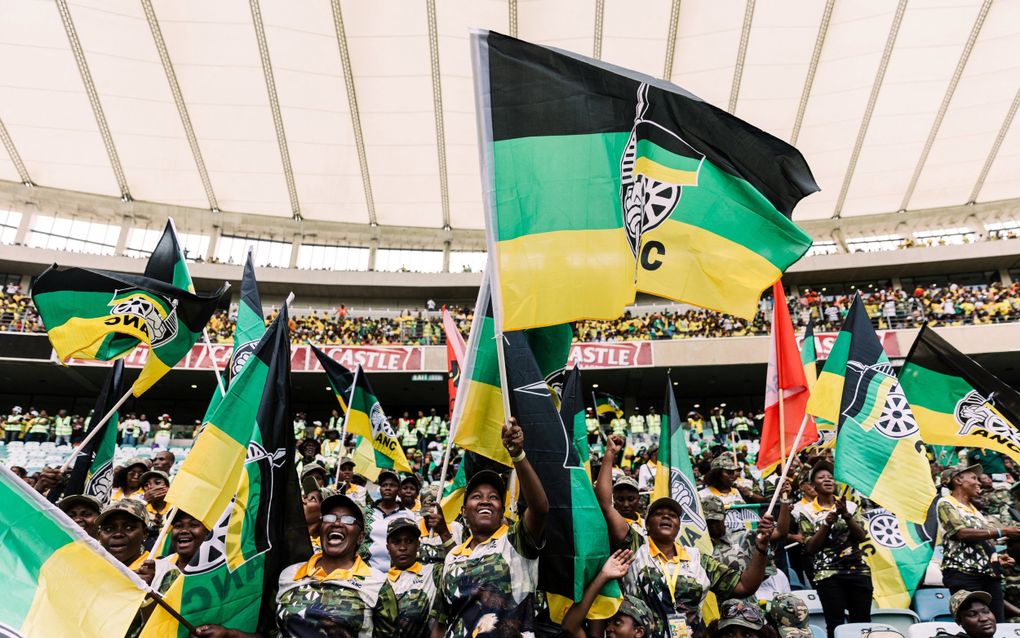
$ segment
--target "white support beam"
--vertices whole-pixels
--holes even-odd
[[[32,180],[12,139],[2,120],[0,120],[0,140],[7,152],[23,184],[28,185],[33,184]]]
[[[1001,147],[1002,144],[1010,128],[1020,105],[1020,89],[1018,89],[1013,101],[1003,121],[999,131],[981,170],[970,195],[968,202],[971,204],[977,203],[981,190]]]
[[[663,75],[662,80],[671,81],[673,69],[681,0],[672,0],[667,36]]]
[[[604,27],[605,0],[596,0],[595,5],[595,10],[593,34],[593,52],[592,57],[597,60],[601,60],[602,56],[603,37]]]
[[[815,77],[831,20],[832,14],[836,0],[827,0],[818,29],[815,43],[804,84],[790,139],[790,145],[796,145],[809,101]]]
[[[508,29],[510,37],[518,38],[518,4],[517,0],[508,0]]]
[[[446,150],[442,90],[441,72],[439,54],[437,21],[436,14],[436,0],[427,0],[427,12],[429,51],[434,105],[433,103],[437,145],[438,173],[440,185],[441,206],[444,228],[449,228],[451,224],[447,158]]]
[[[846,199],[875,108],[884,81],[884,77],[888,67],[906,8],[908,0],[899,0],[888,34],[884,50],[872,87],[868,102],[859,129],[857,137],[836,203],[832,217],[836,219],[841,216]]]
[[[752,26],[755,7],[755,0],[745,0],[745,13],[732,81],[728,107],[728,112],[732,114],[735,112],[742,80],[742,76],[746,58],[747,49]]]
[[[295,181],[274,77],[270,55],[259,4],[259,0],[249,0],[255,33],[277,140],[285,179],[291,206],[292,217],[299,222],[302,218],[297,194]]]

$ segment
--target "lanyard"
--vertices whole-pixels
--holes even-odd
[[[675,603],[675,598],[676,586],[679,576],[681,565],[679,561],[675,563],[672,573],[670,572],[669,567],[670,563],[663,558],[659,557],[662,571],[665,577],[666,584],[672,601]]]

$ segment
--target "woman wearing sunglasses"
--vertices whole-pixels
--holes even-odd
[[[308,636],[369,636],[390,638],[397,635],[397,599],[385,573],[371,568],[356,553],[364,538],[364,514],[352,499],[342,494],[333,494],[321,502],[321,550],[304,563],[292,565],[281,572],[277,600],[277,624],[281,636],[301,638]],[[252,635],[212,625],[197,627],[199,636],[217,638],[247,638]]]

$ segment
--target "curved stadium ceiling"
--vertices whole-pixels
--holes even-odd
[[[230,0],[0,0],[0,180],[162,204],[319,221],[471,230],[483,227],[468,34],[472,27],[487,28],[599,58],[669,80],[800,148],[823,190],[803,200],[794,216],[802,221],[1020,199],[1020,125],[1014,122],[1020,96],[1020,0],[639,0]]]

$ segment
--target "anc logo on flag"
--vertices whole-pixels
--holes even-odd
[[[882,435],[894,439],[906,438],[917,433],[919,429],[905,397],[897,382],[890,362],[883,361],[870,365],[866,365],[858,361],[851,360],[847,362],[846,377],[847,385],[854,388],[853,398],[849,405],[843,412],[844,416],[863,427],[867,426],[876,407],[880,408],[881,412],[874,426]]]
[[[679,503],[682,511],[681,526],[692,525],[696,527],[698,531],[703,532],[707,531],[707,522],[697,509],[700,503],[696,488],[687,475],[679,467],[674,465],[670,469],[670,496]]]
[[[954,417],[960,427],[958,434],[980,436],[996,440],[1015,447],[1020,447],[1020,433],[1014,427],[1010,426],[995,407],[995,392],[990,393],[986,399],[979,391],[972,390],[963,397],[956,405],[954,412]]]
[[[683,186],[697,186],[698,173],[705,156],[693,148],[667,127],[645,118],[648,110],[648,84],[642,83],[638,86],[636,113],[633,127],[621,160],[621,183],[620,194],[624,218],[624,226],[631,249],[636,257],[640,248],[641,235],[658,227],[670,217],[682,197]],[[661,255],[665,248],[659,243],[656,249]],[[652,250],[650,241],[647,251]]]
[[[256,350],[260,340],[255,339],[236,346],[231,358],[230,367],[230,376],[233,377],[240,373],[241,370]]]
[[[177,300],[168,298],[136,288],[115,290],[112,299],[108,304],[111,308],[110,313],[112,317],[106,321],[107,325],[115,325],[120,324],[137,329],[148,335],[151,348],[155,348],[173,339],[178,333]]]

